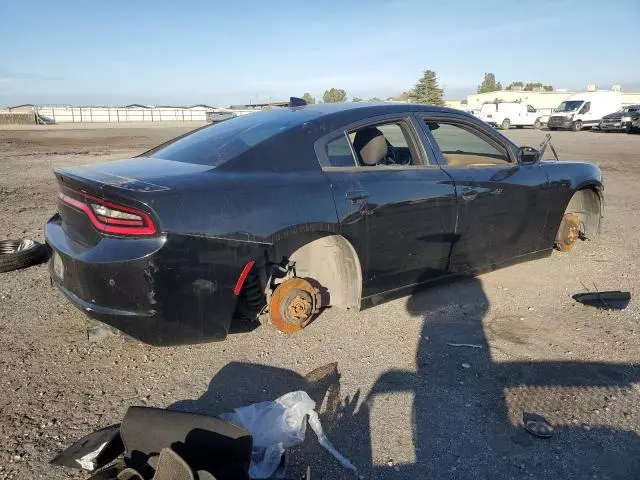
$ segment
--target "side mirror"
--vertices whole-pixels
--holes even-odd
[[[533,147],[519,147],[519,162],[522,164],[535,164],[539,159],[539,151]]]

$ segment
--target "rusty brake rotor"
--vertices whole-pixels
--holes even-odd
[[[571,251],[580,237],[581,225],[579,217],[572,213],[566,213],[563,218],[557,235],[555,244],[559,251],[563,252],[567,252]]]
[[[273,325],[280,331],[284,333],[294,333],[303,329],[313,318],[319,312],[320,302],[320,296],[318,290],[314,287],[306,280],[302,278],[295,277],[286,280],[277,286],[272,295],[269,302],[269,314]]]

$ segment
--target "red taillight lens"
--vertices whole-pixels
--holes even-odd
[[[84,201],[73,198],[60,192],[58,196],[62,202],[76,209],[80,210],[86,214],[94,227],[100,231],[111,234],[118,235],[147,236],[156,234],[156,229],[149,215],[142,211],[129,207],[117,204],[83,192],[75,192],[84,197]]]

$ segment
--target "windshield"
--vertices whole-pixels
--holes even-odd
[[[203,165],[218,166],[254,146],[308,119],[310,114],[286,108],[247,114],[203,128],[159,146],[143,154],[143,156]]]
[[[556,110],[556,112],[571,112],[576,110],[583,104],[583,100],[579,100],[575,101],[563,101]]]
[[[640,111],[640,106],[636,105],[632,105],[634,106],[624,107],[621,111],[624,113],[635,112]]]

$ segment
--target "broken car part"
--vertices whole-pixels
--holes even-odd
[[[597,291],[595,292],[589,292],[574,294],[572,298],[582,304],[604,309],[625,309],[629,304],[631,297],[631,293],[623,291]]]
[[[120,425],[115,425],[96,431],[77,441],[50,462],[54,464],[96,472],[96,478],[103,465],[111,475],[113,462],[120,458],[117,468],[121,472],[137,473],[143,479],[154,479],[154,466],[160,466],[159,452],[169,447],[195,472],[207,472],[218,480],[249,479],[248,471],[251,460],[252,438],[246,430],[218,418],[190,413],[143,407],[130,407]]]

